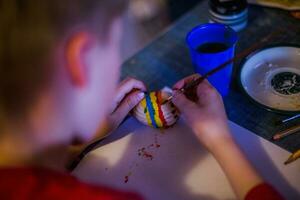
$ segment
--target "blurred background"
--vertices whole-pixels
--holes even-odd
[[[202,0],[130,0],[130,4],[126,13],[124,17],[124,32],[122,48],[122,57],[123,61],[127,59],[132,56],[150,42],[160,33],[173,22],[181,16],[186,12],[195,6],[195,5]]]

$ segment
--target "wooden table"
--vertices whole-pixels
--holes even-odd
[[[123,64],[122,71],[122,78],[129,76],[135,77],[142,80],[146,83],[150,90],[156,90],[160,89],[164,86],[171,86],[180,79],[194,72],[188,49],[185,43],[186,34],[194,27],[202,23],[208,22],[208,8],[207,1],[201,1],[199,5],[185,15],[141,51]],[[239,41],[237,47],[237,53],[257,42],[274,30],[287,27],[286,34],[274,38],[269,45],[287,43],[300,45],[300,20],[293,19],[288,12],[276,9],[258,7],[256,6],[249,6],[249,23],[248,27],[239,33]],[[241,61],[235,64],[232,88],[230,94],[224,99],[227,113],[230,120],[266,139],[271,141],[271,137],[278,131],[287,128],[283,125],[279,126],[275,126],[276,121],[288,117],[281,114],[271,112],[251,102],[241,91],[238,84],[238,73]],[[300,148],[300,134],[295,134],[275,143],[288,151],[294,151]],[[293,26],[294,32],[287,28]],[[299,124],[300,120],[293,122]]]

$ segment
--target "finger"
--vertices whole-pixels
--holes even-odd
[[[111,116],[115,122],[116,123],[121,123],[122,121],[135,106],[143,99],[145,95],[143,92],[135,91],[125,97],[122,101],[118,106],[116,110],[111,114]]]
[[[177,89],[178,90],[182,88],[188,83],[190,83],[190,82],[195,80],[196,79],[200,77],[200,75],[198,74],[194,74],[192,75],[191,75],[187,77],[186,77],[183,79],[177,82],[173,87],[173,89]]]
[[[178,108],[180,112],[185,113],[189,111],[193,111],[191,110],[195,106],[194,102],[190,101],[183,93],[179,91],[175,91],[173,95],[172,101],[174,105]]]
[[[197,87],[197,94],[199,94],[203,93],[203,91],[211,90],[215,89],[214,88],[207,79],[203,80]]]
[[[116,92],[116,96],[114,100],[114,104],[113,107],[115,108],[124,98],[127,94],[131,92],[135,89],[137,90],[146,91],[146,87],[144,83],[143,82],[133,78],[128,78],[126,79],[120,83],[120,85],[117,90]]]
[[[219,93],[218,92],[208,81],[209,80],[205,80],[199,84],[197,88],[197,95],[199,99],[198,102],[203,105],[204,104],[210,103],[210,101],[216,98],[221,98]]]

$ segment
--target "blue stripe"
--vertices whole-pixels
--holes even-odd
[[[152,123],[152,124],[155,128],[159,128],[158,127],[155,121],[154,114],[155,116],[155,111],[152,105],[152,104],[151,100],[150,95],[146,95],[146,101],[147,107]]]

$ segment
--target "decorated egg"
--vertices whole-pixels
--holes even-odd
[[[134,108],[133,113],[134,117],[142,123],[149,126],[156,128],[167,128],[173,125],[177,120],[179,116],[179,113],[177,109],[173,104],[171,101],[167,101],[167,100],[171,95],[171,93],[166,92],[162,91],[158,91],[156,92],[152,92],[148,94],[146,94],[144,99]]]

